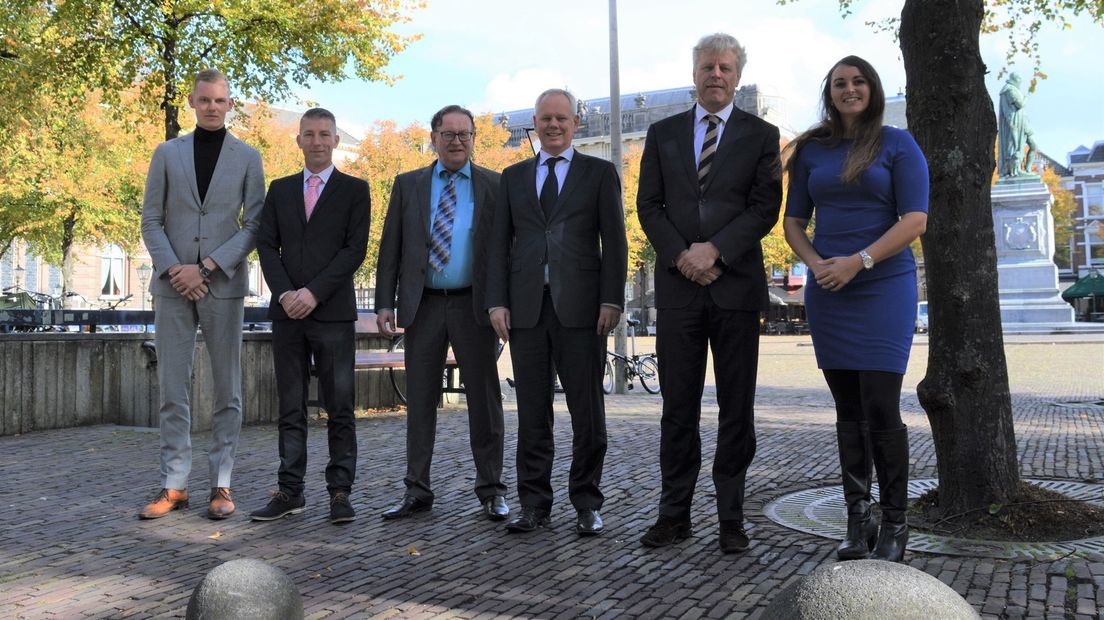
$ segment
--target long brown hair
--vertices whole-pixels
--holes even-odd
[[[881,150],[883,117],[885,106],[885,95],[880,78],[871,64],[858,56],[849,55],[834,64],[824,79],[821,103],[821,121],[800,135],[786,147],[786,172],[792,175],[796,164],[796,155],[805,144],[813,140],[830,148],[836,146],[845,138],[853,139],[840,177],[845,184],[857,184],[864,171],[872,165]],[[840,66],[856,67],[869,84],[870,92],[868,105],[856,121],[850,134],[846,134],[841,116],[832,103],[831,92],[831,75]]]

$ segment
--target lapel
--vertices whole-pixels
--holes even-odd
[[[488,183],[485,175],[480,168],[477,168],[475,164],[471,162],[471,178],[473,199],[472,218],[473,238],[478,238],[481,220],[481,209],[486,208],[486,199],[488,188]]]
[[[522,165],[520,178],[524,180],[523,185],[523,196],[530,208],[535,210],[535,212],[543,222],[544,216],[538,197],[536,187],[536,169],[539,159],[539,154],[523,163]]]
[[[215,194],[220,180],[227,174],[226,170],[232,165],[231,162],[238,147],[238,140],[227,131],[220,152],[203,204],[206,204],[208,198]],[[194,178],[194,160],[193,162],[193,180]]]
[[[319,213],[331,200],[332,196],[340,190],[344,175],[335,167],[331,174],[328,182],[324,184],[318,200],[312,213],[312,218],[317,217]],[[305,219],[305,197],[302,197],[303,205],[302,211]],[[300,192],[301,197],[304,194]]]
[[[589,164],[588,157],[575,150],[573,159],[570,163],[567,175],[562,188],[558,195],[556,204],[553,210],[552,217],[555,218],[562,212],[570,196],[580,184],[582,178],[586,176],[586,169]]]
[[[736,150],[734,144],[748,131],[747,114],[737,108],[733,107],[727,124],[724,129],[712,164],[710,173],[707,177],[703,192],[711,187],[718,175],[713,173],[723,166],[724,160]]]
[[[427,239],[430,237],[430,218],[431,206],[429,202],[432,192],[432,177],[436,162],[416,172],[414,182],[414,190],[413,203],[419,215],[420,220],[422,224],[421,229],[425,234]]]
[[[288,177],[289,182],[288,190],[291,194],[290,203],[295,211],[300,222],[305,228],[307,222],[305,211],[305,180],[304,171]]]
[[[683,117],[679,122],[680,128],[675,134],[675,139],[680,157],[678,158],[683,162],[686,178],[691,179],[692,186],[698,188],[697,162],[694,151],[694,129],[695,106],[683,113]]]
[[[201,203],[199,197],[194,158],[194,134],[188,134],[177,139],[177,151],[184,174],[187,179],[188,185],[195,204],[200,207]]]

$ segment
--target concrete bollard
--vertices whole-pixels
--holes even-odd
[[[210,571],[196,586],[189,601],[186,614],[186,620],[300,620],[304,618],[303,604],[299,593],[293,581],[281,570],[262,561],[254,559],[238,559],[223,563]]]
[[[946,620],[973,620],[979,617],[976,611],[951,588],[931,575],[905,565],[877,560],[856,560],[822,566],[788,586],[773,599],[762,618],[766,620],[837,620],[841,618],[860,619],[928,620],[934,618]]]

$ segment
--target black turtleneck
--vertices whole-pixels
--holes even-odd
[[[227,130],[223,127],[214,131],[207,130],[197,126],[194,133],[194,159],[196,174],[196,181],[201,203],[204,199],[215,169]]]

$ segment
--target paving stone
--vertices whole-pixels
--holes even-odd
[[[353,498],[359,519],[343,528],[329,524],[325,489],[326,433],[314,422],[308,436],[307,509],[303,514],[264,524],[249,522],[247,513],[266,504],[278,464],[275,426],[243,428],[233,480],[239,514],[221,522],[208,521],[203,501],[156,521],[138,521],[136,511],[156,493],[158,434],[97,425],[0,438],[0,618],[138,618],[182,616],[193,587],[213,567],[236,558],[257,558],[283,570],[299,586],[308,618],[420,618],[603,617],[756,618],[785,584],[835,560],[836,541],[786,529],[763,517],[762,506],[784,491],[839,484],[832,403],[805,337],[763,338],[756,406],[758,453],[748,475],[746,519],[753,547],[744,554],[722,555],[718,548],[715,498],[710,476],[717,429],[716,390],[708,379],[702,414],[703,461],[692,509],[695,531],[691,539],[667,549],[645,549],[638,539],[656,519],[659,498],[658,451],[661,397],[638,393],[607,397],[609,446],[603,478],[605,535],[581,541],[572,530],[573,513],[566,493],[571,429],[562,394],[556,401],[553,527],[526,535],[510,535],[478,512],[464,405],[450,405],[440,413],[433,469],[436,498],[432,512],[396,522],[384,522],[379,515],[402,497],[406,417],[394,412],[358,420],[359,460]],[[1104,341],[1053,344],[1010,337],[1006,347],[1021,475],[1074,480],[1104,480],[1104,409],[1059,407],[1053,402],[1102,397]],[[1017,562],[908,553],[906,563],[950,585],[987,618],[1097,617],[1104,604],[1104,559],[1073,557],[1056,562]],[[914,395],[926,363],[926,339],[918,339],[904,384],[902,416],[910,428],[914,478],[938,476],[930,426]],[[517,412],[514,392],[506,387],[505,480],[512,510],[518,510],[514,464]],[[195,434],[191,493],[204,495],[208,433]]]

